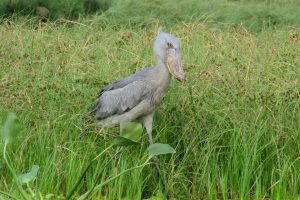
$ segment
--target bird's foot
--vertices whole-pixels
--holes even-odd
[[[156,156],[154,156],[151,161],[152,161],[153,164],[156,170],[162,184],[165,189],[166,187],[166,185],[164,177],[162,173],[161,172],[159,165],[159,158]]]
[[[151,161],[152,161],[153,164],[159,176],[161,175],[161,171],[159,165],[159,158],[156,156],[154,156]]]

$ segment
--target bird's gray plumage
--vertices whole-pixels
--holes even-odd
[[[147,76],[147,73],[148,75],[150,70],[151,72],[151,68],[145,68],[125,78],[114,82],[103,89],[100,92],[98,97],[102,95],[102,93],[108,91],[116,89],[121,88],[129,84],[138,79],[141,79]]]
[[[98,119],[103,119],[116,114],[120,115],[124,113],[129,111],[143,100],[146,98],[148,98],[154,88],[152,86],[151,74],[155,71],[154,68],[145,68],[139,71],[132,75],[120,80],[113,83],[101,90],[99,95],[94,105],[91,109],[91,114],[95,114]]]
[[[100,120],[98,124],[123,124],[136,119],[141,119],[145,127],[146,127],[150,142],[152,142],[152,128],[153,114],[155,109],[161,102],[169,86],[171,74],[175,76],[179,80],[185,82],[185,76],[181,66],[181,52],[179,39],[172,35],[164,32],[160,30],[156,39],[153,49],[157,59],[157,66],[153,67],[145,68],[123,79],[117,81],[109,85],[100,91],[100,93],[94,104],[90,109],[90,113],[96,116]]]

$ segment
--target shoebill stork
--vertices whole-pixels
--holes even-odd
[[[140,120],[146,129],[149,138],[149,142],[153,144],[152,135],[152,127],[154,111],[162,101],[169,87],[171,76],[172,74],[179,82],[185,82],[186,80],[185,74],[182,67],[180,42],[178,38],[168,33],[164,32],[160,29],[159,31],[153,47],[154,53],[157,59],[157,63],[155,67],[145,68],[123,79],[114,82],[101,90],[94,104],[90,110],[90,114],[95,115],[99,122],[97,123],[101,125],[116,124],[120,124],[120,128],[127,123],[134,120]]]

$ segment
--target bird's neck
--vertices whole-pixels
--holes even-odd
[[[160,59],[157,60],[157,65],[160,71],[160,74],[165,78],[171,79],[170,78],[170,73],[167,66],[166,65],[164,60]]]

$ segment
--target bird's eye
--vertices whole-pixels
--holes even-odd
[[[167,42],[167,48],[174,48],[173,44],[169,42]]]

